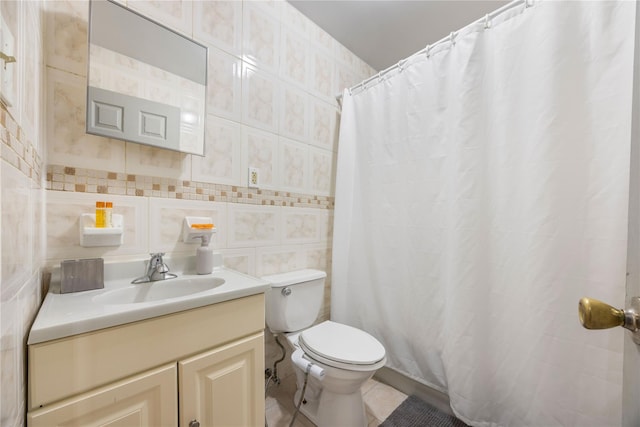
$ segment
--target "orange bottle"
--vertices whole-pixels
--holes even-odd
[[[95,224],[96,228],[104,228],[106,225],[106,221],[105,202],[101,201],[97,201],[96,203],[95,216]]]

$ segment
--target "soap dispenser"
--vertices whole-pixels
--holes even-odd
[[[204,235],[202,236],[197,236],[197,238],[201,238],[202,242],[201,246],[197,248],[196,257],[196,272],[201,275],[208,274],[212,273],[213,267],[213,251],[209,246],[211,235]]]

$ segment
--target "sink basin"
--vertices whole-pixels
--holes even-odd
[[[138,284],[133,285],[108,291],[94,297],[93,301],[97,303],[106,304],[130,304],[143,303],[168,299],[186,297],[195,294],[211,290],[225,283],[224,279],[216,277],[204,277],[177,278],[160,281]]]

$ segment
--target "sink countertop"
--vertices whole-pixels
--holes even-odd
[[[145,261],[137,261],[121,263],[105,264],[105,284],[104,289],[62,294],[59,293],[60,280],[58,268],[52,272],[51,285],[32,327],[28,339],[29,345],[80,334],[191,309],[265,292],[270,286],[268,282],[224,267],[218,267],[209,275],[196,275],[189,261],[184,261],[167,259],[173,273],[178,274],[178,278],[150,283],[167,283],[176,280],[176,286],[180,286],[179,279],[193,279],[202,280],[206,277],[224,279],[224,283],[209,290],[178,297],[146,302],[115,304],[101,303],[99,297],[115,290],[132,286],[131,281],[145,272]]]

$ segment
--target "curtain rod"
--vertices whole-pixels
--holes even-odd
[[[525,9],[532,6],[534,0],[514,0],[505,5],[477,20],[456,31],[452,32],[447,36],[432,44],[427,45],[426,47],[393,65],[347,89],[350,93],[358,88],[362,88],[372,81],[377,79],[381,79],[390,72],[398,68],[402,68],[403,66],[410,58],[426,53],[438,45],[448,42],[454,42],[456,35],[461,31],[470,26],[480,23],[484,23],[486,29],[490,28],[490,20],[511,9],[520,5],[524,5]],[[343,94],[339,93],[334,96],[338,102],[341,102]]]

